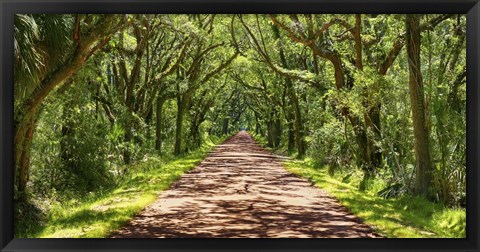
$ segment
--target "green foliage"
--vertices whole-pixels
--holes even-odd
[[[350,144],[346,138],[345,140],[345,127],[344,122],[336,120],[335,118],[328,118],[319,130],[314,131],[311,137],[306,139],[310,147],[308,151],[309,156],[312,157],[315,162],[318,166],[328,165],[330,173],[334,173],[335,169],[342,169],[347,170],[351,168],[350,165],[353,159],[351,151],[349,148],[351,148]]]
[[[71,49],[71,40],[69,37],[72,27],[72,19],[71,15],[61,15],[43,14],[39,15],[23,14],[15,15],[14,40],[14,54],[15,100],[17,106],[32,94],[40,84],[40,78],[44,76],[46,72],[57,67],[67,58]]]
[[[104,22],[125,21],[93,54],[72,77],[62,81],[41,102],[39,115],[35,117],[30,158],[26,199],[16,206],[17,234],[34,237],[39,231],[29,224],[43,218],[55,224],[42,231],[41,236],[59,235],[63,231],[65,236],[103,236],[154,199],[154,191],[162,190],[188,167],[201,146],[217,135],[228,135],[243,128],[255,134],[255,138],[279,153],[302,157],[308,165],[295,163],[295,172],[315,179],[322,187],[331,188],[344,204],[368,219],[388,236],[461,237],[465,235],[463,208],[466,204],[466,90],[465,15],[422,15],[421,70],[423,76],[426,114],[433,171],[432,190],[435,195],[434,203],[413,196],[416,167],[412,113],[410,101],[408,58],[405,48],[405,15],[309,15],[170,15],[138,14],[113,16],[103,15],[25,15],[15,15],[14,40],[15,107],[16,123],[31,112],[27,105],[42,89],[40,82],[65,64],[76,49],[75,31],[85,39],[89,33],[104,36],[98,31]],[[162,173],[158,167],[172,159],[172,152],[188,154],[183,161],[181,155],[172,162],[187,162]],[[373,208],[366,212],[360,209],[361,204],[372,204]],[[73,201],[63,207],[57,206],[57,201]],[[151,185],[150,179],[162,181],[157,185]],[[137,191],[143,191],[142,197],[134,198]],[[356,192],[357,187],[365,188],[365,193]],[[355,35],[359,35],[361,43],[356,45]],[[307,156],[300,155],[301,145]],[[85,227],[81,233],[76,225]],[[347,191],[358,198],[348,197]]]
[[[84,85],[78,85],[71,89],[71,93],[66,94],[60,99],[56,97],[46,105],[42,118],[39,124],[39,128],[33,143],[33,148],[37,150],[33,153],[32,162],[32,183],[36,192],[43,192],[47,194],[51,189],[65,193],[71,196],[78,196],[110,186],[113,178],[106,164],[108,146],[103,136],[108,134],[108,127],[95,116],[95,105],[84,96],[81,97],[74,95],[79,92],[89,94]]]

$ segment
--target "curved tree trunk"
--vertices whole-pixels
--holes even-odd
[[[26,195],[25,194],[27,183],[29,179],[30,152],[30,149],[33,138],[33,136],[36,126],[36,120],[39,118],[35,115],[30,118],[30,121],[28,125],[25,129],[24,135],[22,140],[19,158],[18,163],[18,168],[15,169],[18,170],[17,177],[17,187],[19,194],[19,199],[24,199]],[[17,149],[17,145],[13,148]],[[18,152],[14,153],[17,154]]]

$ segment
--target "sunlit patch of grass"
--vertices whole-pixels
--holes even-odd
[[[452,230],[460,237],[466,237],[466,215],[465,211],[456,209],[443,210],[445,211],[435,212],[433,215],[433,221],[437,223],[439,228],[442,229],[438,231]]]
[[[385,199],[374,194],[375,190],[363,192],[359,191],[356,186],[351,186],[356,182],[348,183],[342,182],[336,178],[328,175],[327,168],[316,168],[303,161],[293,160],[295,161],[286,161],[284,164],[287,170],[310,180],[317,186],[326,190],[334,196],[346,207],[354,214],[362,218],[368,224],[374,228],[376,232],[384,236],[392,238],[465,238],[466,213],[464,209],[451,209],[445,208],[442,204],[431,202],[421,197],[405,196],[397,198]]]
[[[116,189],[102,195],[98,195],[78,201],[78,200],[65,204],[54,205],[48,212],[45,224],[40,231],[26,237],[47,238],[59,238],[63,237],[76,238],[97,238],[106,237],[113,231],[118,229],[143,209],[155,201],[160,192],[169,188],[172,183],[179,179],[181,175],[193,168],[204,159],[214,146],[223,141],[225,138],[216,138],[212,140],[208,139],[202,147],[195,151],[166,161],[159,158],[155,158],[129,166],[128,171],[124,176]]]

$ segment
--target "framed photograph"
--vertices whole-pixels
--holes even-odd
[[[0,251],[278,251],[370,251],[479,251],[479,96],[480,6],[477,0],[397,1],[375,0],[250,1],[186,0],[117,1],[3,0],[1,6],[0,162],[1,166]]]

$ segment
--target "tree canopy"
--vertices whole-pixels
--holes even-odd
[[[406,194],[421,195],[449,206],[466,206],[466,83],[465,16],[449,14],[413,15],[344,14],[238,15],[167,15],[153,14],[111,15],[89,14],[66,15],[40,14],[16,14],[14,31],[15,179],[16,199],[25,202],[32,194],[50,198],[57,193],[68,195],[80,195],[106,188],[128,171],[128,164],[141,162],[150,156],[179,156],[197,149],[210,135],[227,135],[243,129],[265,138],[269,147],[300,159],[309,159],[319,166],[327,166],[330,174],[338,172],[361,172],[362,178],[358,189],[367,190],[375,179],[383,182],[379,195],[393,197]]]

